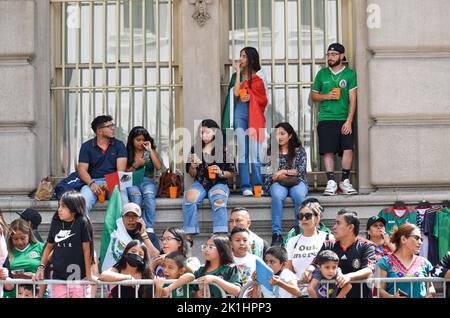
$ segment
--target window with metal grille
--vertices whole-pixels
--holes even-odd
[[[94,136],[90,126],[91,120],[101,114],[111,114],[117,124],[116,138],[125,142],[132,127],[139,125],[144,126],[155,140],[160,154],[165,165],[169,166],[173,160],[172,144],[169,134],[175,128],[176,104],[181,84],[178,80],[178,66],[174,56],[175,33],[173,29],[174,0],[51,0],[52,64],[52,173],[56,176],[66,174],[75,169],[81,144]]]

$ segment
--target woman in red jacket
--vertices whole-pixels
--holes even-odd
[[[229,95],[226,102],[222,127],[223,129],[230,128],[234,128],[238,144],[238,157],[240,180],[240,187],[241,193],[245,196],[253,196],[253,186],[263,186],[263,181],[261,171],[261,145],[265,136],[265,129],[266,121],[264,113],[267,105],[267,82],[260,65],[259,55],[256,49],[252,47],[244,47],[240,53],[240,62],[233,64],[236,72],[232,77],[229,88]],[[251,182],[250,175],[250,163],[253,176],[253,182]]]

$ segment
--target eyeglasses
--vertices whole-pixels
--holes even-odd
[[[161,242],[168,242],[172,240],[180,241],[180,239],[173,237],[161,237],[159,238]]]
[[[422,243],[423,239],[421,236],[417,235],[411,235],[408,237],[412,237],[417,241],[419,241],[419,239]]]
[[[201,245],[201,250],[204,251],[205,251],[206,249],[213,250],[218,248],[214,245]]]
[[[109,128],[109,129],[117,127],[116,126],[116,124],[114,123],[113,123],[99,127],[102,128]]]
[[[328,53],[325,55],[334,57],[340,55],[340,53],[330,52],[332,53]]]
[[[304,213],[300,213],[298,214],[298,218],[299,220],[303,220],[304,217],[305,219],[306,220],[311,220],[313,216],[313,214],[312,213],[308,213],[302,214]]]

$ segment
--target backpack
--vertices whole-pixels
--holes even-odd
[[[59,182],[56,186],[54,190],[54,194],[57,199],[59,200],[64,193],[73,190],[80,191],[81,189],[85,184],[80,178],[77,172],[73,172],[67,177]]]

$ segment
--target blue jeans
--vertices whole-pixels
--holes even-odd
[[[288,188],[281,185],[277,182],[276,182],[271,185],[270,189],[271,199],[272,227],[272,233],[282,234],[282,214],[284,202],[288,194],[294,202],[294,209],[295,219],[298,220],[298,210],[302,203],[305,199],[308,193],[308,187],[304,182],[300,182],[298,185]]]
[[[85,185],[81,188],[80,193],[85,197],[86,201],[86,208],[89,216],[90,212],[97,201],[98,200],[97,195],[93,193],[88,185]],[[96,179],[92,179],[95,183],[101,186],[105,183],[105,178],[100,178]]]
[[[260,145],[257,140],[248,139],[250,138],[244,133],[248,129],[249,115],[248,111],[249,107],[249,103],[244,103],[240,101],[235,106],[234,120],[235,122],[235,131],[237,138],[238,162],[238,166],[240,178],[240,189],[241,193],[245,190],[253,190],[253,186],[258,185],[262,185],[263,181],[261,171],[261,156],[260,151],[262,150]],[[253,184],[251,183],[250,176],[250,164],[253,177]]]
[[[185,194],[182,205],[183,211],[183,228],[186,234],[199,234],[198,213],[198,209],[203,200],[207,196],[211,204],[213,224],[213,233],[224,233],[228,232],[227,215],[227,203],[230,192],[229,187],[224,184],[216,184],[207,192],[199,182],[195,181],[191,187]],[[195,202],[187,202],[186,196],[188,191],[194,189],[200,192]],[[216,190],[222,190],[225,194],[216,193],[212,194]],[[217,200],[222,200],[224,203],[216,203]]]
[[[140,206],[143,201],[143,210],[142,216],[148,229],[152,229],[155,221],[156,211],[156,196],[157,192],[156,185],[152,179],[148,177],[144,177],[143,182],[140,186],[133,186],[126,189],[127,191],[126,202],[124,202],[124,196],[122,196],[123,205],[129,201],[135,203]]]

